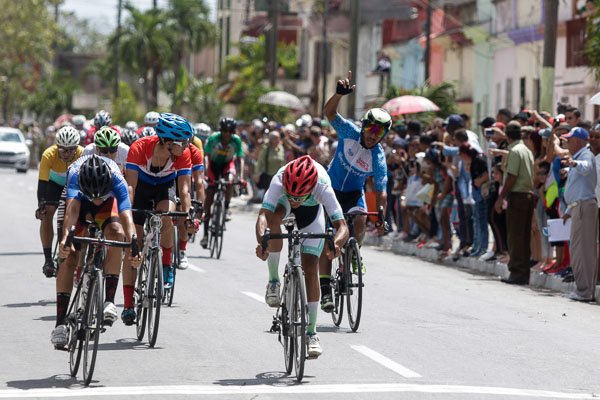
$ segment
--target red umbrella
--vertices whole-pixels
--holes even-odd
[[[435,112],[440,110],[438,106],[428,99],[424,97],[420,96],[405,95],[389,100],[381,107],[388,111],[392,116],[396,116],[406,114],[411,114],[425,112]]]

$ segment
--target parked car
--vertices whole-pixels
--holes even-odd
[[[7,127],[0,127],[0,167],[7,168],[15,168],[17,172],[26,173],[29,165],[30,152],[25,139],[22,133],[19,129]]]

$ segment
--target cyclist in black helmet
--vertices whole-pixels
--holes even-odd
[[[117,164],[109,158],[93,155],[88,155],[82,157],[69,168],[67,175],[66,209],[64,218],[62,242],[59,247],[60,258],[64,260],[59,266],[56,283],[57,299],[57,313],[56,326],[52,333],[51,342],[57,348],[63,348],[67,342],[67,329],[64,324],[73,284],[73,275],[79,259],[79,246],[73,245],[66,249],[65,244],[70,226],[76,226],[76,235],[81,236],[85,227],[83,223],[91,217],[103,231],[104,237],[109,240],[130,241],[135,233],[127,184]],[[123,253],[120,248],[110,247],[107,252],[104,264],[105,287],[104,324],[110,326],[118,317],[114,299],[118,284]],[[139,256],[134,259],[128,249],[130,262],[137,266],[140,262]]]

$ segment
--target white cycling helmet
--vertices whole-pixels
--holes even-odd
[[[58,146],[73,147],[79,145],[80,141],[80,134],[74,127],[70,126],[65,126],[60,129],[56,135],[55,141]]]
[[[209,125],[208,125],[204,123],[200,123],[196,125],[196,136],[203,140],[207,138],[211,135],[212,131]]]
[[[151,111],[147,113],[144,118],[144,123],[148,125],[155,125],[158,123],[160,116],[159,112]]]
[[[125,128],[128,129],[135,131],[137,131],[138,127],[138,124],[134,121],[127,121],[125,125]]]
[[[72,117],[71,121],[73,125],[78,126],[82,126],[85,124],[86,120],[85,116],[83,115],[76,115]]]

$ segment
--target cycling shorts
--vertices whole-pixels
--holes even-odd
[[[231,160],[231,161],[225,164],[216,164],[212,162],[210,164],[210,168],[207,169],[206,174],[207,179],[209,188],[216,186],[216,181],[223,177],[226,178],[229,173],[235,176],[236,175],[235,160]]]
[[[52,202],[59,202],[64,188],[64,185],[60,185],[56,183],[53,181],[48,181],[47,183],[46,192],[43,198],[47,201]]]
[[[79,215],[75,233],[76,236],[87,236],[86,228],[87,226],[86,221],[95,221],[102,231],[109,224],[115,222],[119,222],[118,201],[113,197],[111,197],[99,205],[94,205],[90,200],[82,200],[81,203]],[[73,244],[77,250],[80,250],[80,244],[78,243]]]
[[[154,210],[158,203],[164,200],[169,200],[174,203],[176,198],[175,189],[176,181],[174,180],[162,184],[154,185],[149,184],[142,181],[138,181],[135,191],[134,200],[132,207],[133,209],[150,210]],[[146,218],[145,214],[133,212],[133,220],[136,225],[143,225]]]
[[[365,212],[367,211],[366,203],[364,191],[360,190],[347,192],[343,192],[334,190],[335,195],[344,213],[348,213],[352,211],[356,211]]]
[[[296,219],[296,224],[300,232],[319,233],[325,233],[325,213],[323,208],[320,204],[309,206],[301,206],[292,210],[287,199],[280,199],[277,204],[285,209],[285,217],[288,217],[292,212]],[[324,245],[324,239],[303,239],[301,245],[301,252],[314,255],[318,257],[321,255]]]

